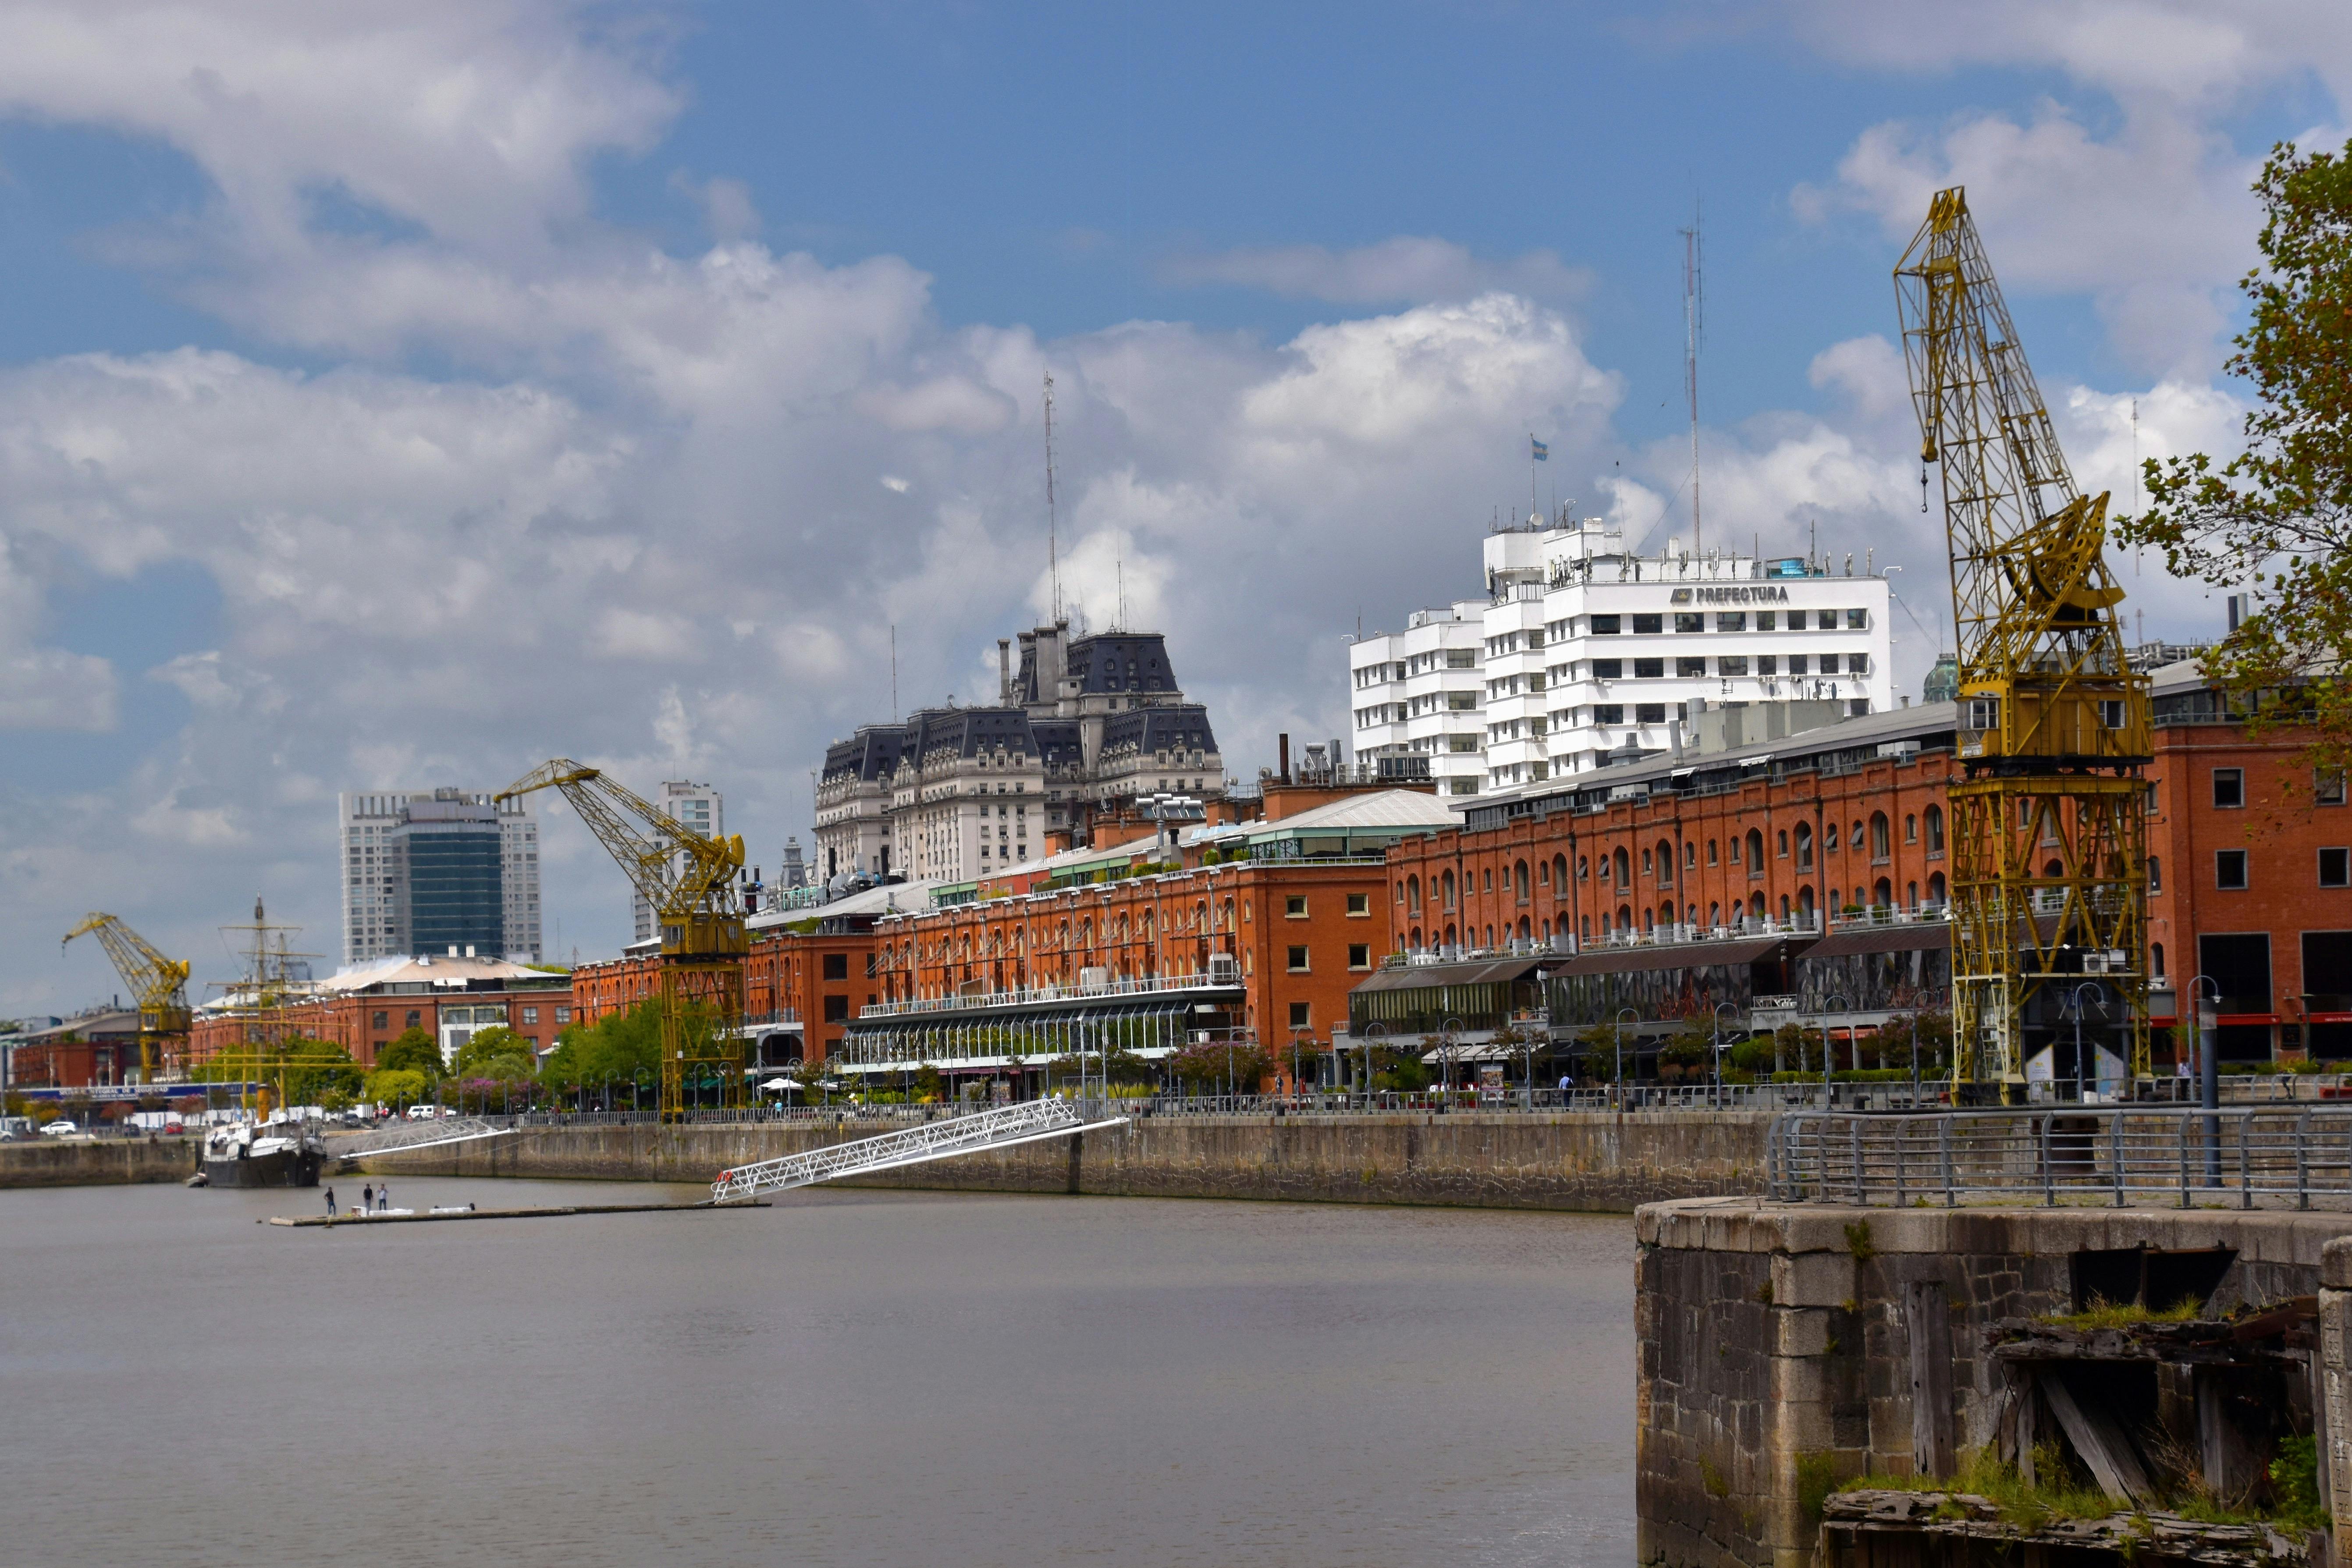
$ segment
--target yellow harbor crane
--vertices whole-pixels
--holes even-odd
[[[1911,388],[1923,438],[1922,463],[1940,466],[1958,643],[1958,749],[1966,776],[1949,790],[1955,1085],[2000,1083],[2004,1099],[2021,1095],[2028,1031],[2048,1038],[2095,1002],[2107,1010],[2096,1032],[2116,1040],[2135,1079],[2147,1075],[2145,807],[2152,724],[2147,678],[2129,668],[2117,606],[2125,596],[2105,563],[2106,495],[2078,494],[1959,187],[1940,191],[1895,273]]]
[[[153,1083],[168,1058],[184,1057],[193,1018],[185,989],[191,968],[189,962],[168,959],[115,915],[93,911],[63,939],[61,947],[86,934],[95,934],[136,1002],[140,1016],[140,1044],[142,1082]]]
[[[743,1094],[740,1028],[748,940],[736,883],[746,857],[740,836],[719,839],[699,834],[598,771],[566,759],[554,759],[517,782],[495,798],[500,803],[545,788],[558,789],[601,841],[657,916],[660,944],[658,980],[662,1073],[660,1108],[665,1121],[683,1115],[687,1088],[716,1075],[720,1106],[740,1104]]]

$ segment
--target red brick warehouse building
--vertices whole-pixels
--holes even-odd
[[[1675,1028],[1697,1003],[1736,1005],[1741,1026],[1767,1026],[1796,1011],[1849,1013],[1857,1027],[1924,1002],[1948,984],[1948,932],[1934,916],[1948,899],[1945,791],[1957,776],[1952,705],[1943,702],[1882,713],[1712,753],[1659,757],[1471,805],[1460,831],[1402,844],[1391,853],[1386,893],[1391,949],[1428,960],[1469,955],[1546,954],[1555,1030],[1588,1026],[1579,998],[1635,1004],[1651,1036]],[[2148,808],[2150,1005],[2159,1063],[2169,1060],[2173,993],[2188,952],[2222,988],[2221,1055],[2242,1059],[2352,1057],[2352,896],[2346,862],[2352,832],[2340,783],[2296,768],[2293,736],[2250,742],[2192,664],[2158,672]],[[1631,973],[1646,965],[1662,975],[1728,968],[1698,983],[1571,984],[1583,973]],[[1384,1003],[1401,1017],[1427,1012],[1407,997]],[[1729,953],[1738,942],[1761,945],[1751,958]]]

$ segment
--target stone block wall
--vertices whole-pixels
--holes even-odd
[[[2324,1247],[2352,1225],[2352,1215],[2264,1212],[2051,1209],[1986,1210],[1871,1209],[1717,1199],[1656,1204],[1639,1211],[1637,1279],[1639,1442],[1636,1487],[1641,1562],[1677,1568],[1739,1564],[1798,1568],[1813,1558],[1821,1499],[1832,1485],[1867,1473],[1910,1474],[1917,1430],[1912,1390],[1912,1323],[1949,1341],[1948,1406],[1929,1414],[1955,1455],[1994,1441],[2000,1384],[1983,1334],[1998,1319],[2073,1310],[2073,1255],[2079,1250],[2230,1247],[2238,1255],[2215,1296],[2219,1307],[2284,1300],[2318,1288]],[[2347,1483],[2337,1506],[2352,1518],[2352,1452],[2338,1445],[2336,1463]],[[2352,1321],[2352,1253],[2346,1256],[2342,1318]],[[1945,1314],[1941,1325],[1916,1317],[1921,1300]]]

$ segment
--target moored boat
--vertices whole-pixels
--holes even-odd
[[[314,1187],[319,1184],[323,1161],[323,1148],[317,1137],[299,1123],[280,1122],[257,1128],[248,1124],[215,1129],[206,1139],[201,1168],[205,1185],[226,1187]]]

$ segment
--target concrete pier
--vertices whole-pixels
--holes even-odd
[[[992,1150],[861,1179],[857,1184],[916,1189],[1365,1203],[1629,1213],[1643,1203],[1703,1194],[1760,1192],[1767,1114],[1756,1112],[1682,1112],[1141,1118],[1123,1131]],[[901,1123],[850,1121],[665,1125],[650,1122],[524,1128],[516,1137],[364,1158],[356,1168],[366,1173],[709,1183],[722,1170],[891,1130]]]

